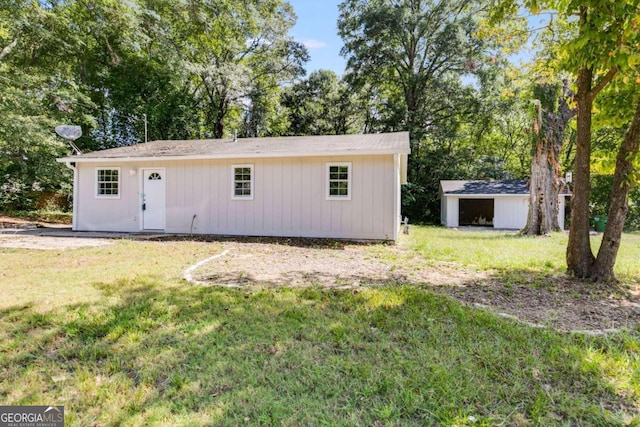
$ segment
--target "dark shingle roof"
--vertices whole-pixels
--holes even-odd
[[[357,135],[301,136],[262,138],[240,138],[235,141],[229,139],[207,140],[178,140],[156,141],[86,153],[79,155],[67,157],[59,161],[77,161],[103,159],[108,159],[177,158],[187,157],[204,158],[296,157],[330,155],[365,154],[409,154],[410,150],[408,132]]]
[[[443,195],[453,195],[457,194],[466,195],[522,195],[529,195],[529,181],[525,180],[442,180],[440,182]],[[566,186],[559,192],[569,196],[570,192]]]
[[[460,194],[483,195],[500,194],[529,195],[528,181],[524,180],[497,180],[493,181],[473,180],[469,181],[455,180],[441,181],[443,194]]]

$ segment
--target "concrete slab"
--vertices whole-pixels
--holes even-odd
[[[0,229],[0,236],[9,235],[34,236],[60,237],[75,238],[90,238],[113,239],[122,239],[145,240],[168,236],[167,234],[161,233],[147,233],[143,232],[137,233],[113,232],[74,231],[70,227],[64,228],[57,228],[39,227],[37,228],[6,228]]]

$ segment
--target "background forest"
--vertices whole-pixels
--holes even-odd
[[[551,14],[547,28],[529,29],[526,17],[512,11],[496,23],[486,2],[465,0],[383,1],[344,0],[337,25],[348,64],[344,77],[326,69],[305,73],[309,52],[289,35],[296,18],[291,4],[281,0],[212,1],[202,0],[94,0],[41,1],[7,0],[0,7],[0,210],[9,211],[69,207],[71,172],[54,159],[70,153],[69,145],[52,131],[57,124],[81,124],[84,135],[75,143],[84,151],[141,143],[145,140],[145,116],[148,124],[148,140],[229,138],[237,131],[239,137],[368,133],[410,130],[411,136],[409,183],[403,191],[403,211],[412,222],[439,223],[438,183],[443,179],[475,179],[526,178],[531,174],[532,138],[536,87],[543,83],[559,92],[565,79],[571,88],[576,77],[560,71],[562,38],[575,30]],[[617,149],[629,126],[628,115],[619,112],[593,124],[591,209],[593,215],[607,213]],[[571,122],[565,132],[561,152],[561,175],[572,170],[575,156],[575,124]],[[634,185],[630,195],[630,210],[626,222],[627,229],[640,229],[640,192]],[[537,53],[527,65],[512,63],[515,53],[534,44]],[[602,109],[616,104],[604,92]]]

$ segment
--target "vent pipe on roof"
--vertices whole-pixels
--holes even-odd
[[[237,142],[237,130],[234,130],[233,142],[235,142],[233,143]]]

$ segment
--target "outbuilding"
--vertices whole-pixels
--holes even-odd
[[[401,184],[406,182],[409,136],[407,132],[385,134],[256,138],[217,140],[156,141],[70,156],[58,159],[74,170],[73,231],[155,232],[255,236],[311,237],[374,240],[396,240],[400,226]]]
[[[462,180],[442,180],[440,184],[441,212],[441,224],[447,227],[473,226],[493,227],[499,229],[522,229],[526,224],[528,214],[530,195],[528,182],[524,180],[495,180],[491,181],[477,180],[466,181]],[[558,220],[560,228],[564,229],[566,197],[570,195],[564,192],[559,195],[558,205],[559,209]]]

